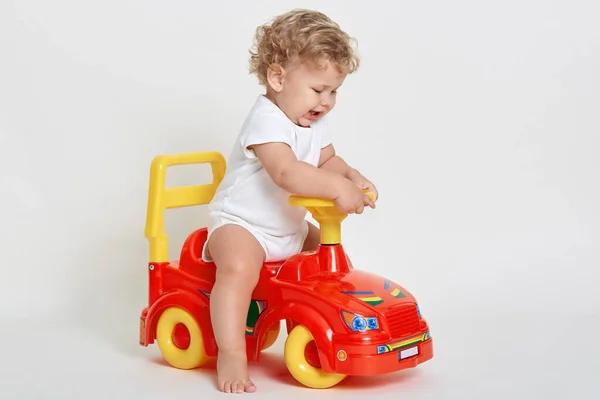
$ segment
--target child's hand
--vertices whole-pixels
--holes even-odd
[[[375,202],[378,198],[378,193],[376,188],[375,185],[363,176],[360,174],[354,175],[351,179],[361,190],[365,190],[370,192],[373,193]]]
[[[362,214],[365,205],[375,208],[374,202],[368,195],[364,193],[362,189],[352,181],[344,179],[344,182],[340,189],[338,197],[334,201],[335,204],[340,212],[346,214]]]

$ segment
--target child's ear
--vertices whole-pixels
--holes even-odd
[[[283,86],[285,71],[281,65],[277,64],[272,64],[267,71],[267,81],[269,85],[275,92],[279,92],[282,90]]]

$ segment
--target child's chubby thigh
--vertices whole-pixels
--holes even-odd
[[[213,261],[208,250],[208,242],[213,234],[217,229],[226,225],[236,225],[245,229],[255,238],[262,248],[265,254],[265,262],[281,261],[301,252],[308,233],[308,222],[304,221],[299,231],[289,235],[273,235],[263,231],[259,228],[237,217],[228,215],[225,213],[219,213],[219,215],[211,214],[211,225],[208,237],[203,249],[202,256],[203,261],[208,262]]]

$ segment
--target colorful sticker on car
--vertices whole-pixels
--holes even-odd
[[[372,306],[375,306],[380,304],[383,303],[383,299],[382,299],[378,296],[375,296],[371,297],[359,297],[360,300]]]
[[[260,300],[252,300],[250,304],[249,310],[247,316],[246,327],[245,329],[246,335],[252,336],[254,333],[254,328],[259,317],[267,308],[267,302]]]
[[[396,288],[390,292],[390,295],[396,298],[403,298],[407,296],[398,288]],[[391,285],[390,286],[390,282],[388,280],[384,280],[384,290],[389,290]]]
[[[343,294],[355,296],[360,300],[370,305],[375,306],[379,304],[383,303],[383,299],[379,296],[375,296],[375,293],[371,291],[345,291],[347,292],[342,292]]]
[[[381,345],[377,347],[377,354],[382,354],[397,350],[414,345],[427,340],[431,337],[428,331],[426,333],[404,340],[390,343],[385,345]]]
[[[396,288],[389,294],[396,298],[402,298],[407,296],[397,288]]]
[[[373,291],[344,291],[343,294],[355,296],[360,300],[372,306],[378,305],[384,302],[384,301],[381,297],[376,295]],[[398,299],[406,297],[406,296],[399,288],[395,288],[388,293],[393,297]],[[384,290],[389,291],[391,286],[390,282],[388,280],[384,280]]]

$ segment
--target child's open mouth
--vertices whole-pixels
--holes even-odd
[[[308,119],[314,120],[318,119],[321,114],[321,112],[314,111],[310,111],[306,114]]]

